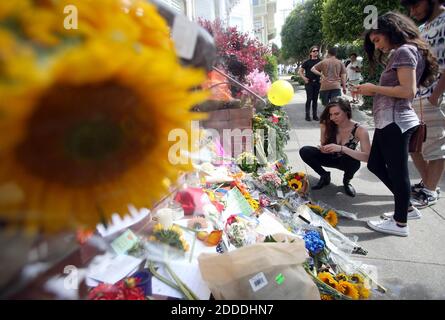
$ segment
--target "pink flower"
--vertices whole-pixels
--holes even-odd
[[[281,184],[281,179],[277,176],[275,172],[269,172],[267,173],[266,173],[261,176],[260,177],[260,181],[267,184],[268,182],[276,187],[279,187]]]
[[[265,207],[269,206],[271,202],[269,198],[263,195],[260,195],[259,202],[261,207]]]
[[[266,96],[267,93],[271,85],[271,83],[269,77],[266,73],[262,72],[258,72],[260,71],[258,69],[254,69],[251,73],[247,75],[246,80],[248,88],[255,92],[256,93],[261,96]]]

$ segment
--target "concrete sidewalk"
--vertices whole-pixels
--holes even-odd
[[[328,169],[331,173],[332,181],[330,185],[320,190],[312,191],[310,195],[312,199],[322,201],[335,208],[358,214],[358,220],[354,221],[340,218],[338,229],[349,237],[358,236],[358,241],[368,252],[367,256],[354,255],[355,259],[376,266],[379,273],[379,281],[389,292],[378,299],[445,299],[445,250],[443,246],[445,242],[445,178],[441,180],[442,197],[434,206],[421,210],[423,215],[422,219],[409,222],[410,230],[410,235],[406,238],[382,234],[367,228],[366,221],[371,218],[378,218],[383,212],[393,211],[393,196],[383,183],[368,170],[364,162],[352,181],[358,196],[351,198],[345,194],[342,185],[342,172],[335,169]],[[306,98],[304,89],[300,87],[295,91],[295,95],[291,103],[284,108],[289,116],[291,124],[291,139],[286,148],[290,166],[296,171],[306,171],[309,175],[309,180],[312,185],[318,181],[318,175],[301,160],[298,152],[301,147],[307,145],[319,145],[320,138],[319,125],[316,121],[308,122],[304,120],[305,113],[304,104]],[[354,110],[353,119],[368,126],[371,139],[373,132],[373,120],[362,111]],[[410,171],[412,183],[421,180],[410,159]],[[323,109],[319,104],[319,115]]]

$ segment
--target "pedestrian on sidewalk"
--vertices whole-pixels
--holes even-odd
[[[318,190],[330,184],[331,179],[330,172],[326,171],[323,167],[335,168],[344,171],[343,182],[344,189],[347,195],[353,197],[357,194],[350,182],[356,172],[360,169],[360,161],[367,162],[370,150],[370,139],[367,130],[357,122],[352,120],[352,112],[350,104],[346,99],[339,97],[335,97],[330,101],[321,115],[320,126],[321,133],[320,136],[321,147],[306,146],[302,147],[299,152],[302,160],[320,175],[320,181],[311,189]],[[360,144],[360,150],[356,150],[358,144]]]
[[[359,103],[359,96],[356,92],[351,89],[358,85],[359,85],[361,80],[362,80],[361,69],[362,66],[360,61],[357,60],[357,54],[355,53],[351,53],[350,56],[350,63],[346,66],[347,76],[347,81],[348,87],[351,93],[352,99],[352,103],[357,104],[355,103]]]
[[[331,46],[328,50],[327,57],[313,67],[312,67],[311,71],[315,74],[321,77],[320,82],[320,96],[323,106],[327,107],[327,105],[334,97],[342,95],[342,87],[343,89],[343,94],[346,94],[346,69],[342,61],[336,58],[337,52],[337,48]]]
[[[310,114],[311,110],[312,105],[312,112],[313,120],[319,121],[317,109],[318,107],[318,100],[320,88],[320,76],[316,75],[311,71],[312,67],[319,63],[321,60],[319,57],[319,46],[314,46],[310,48],[309,59],[303,62],[301,66],[298,71],[300,76],[305,82],[306,100],[305,110],[306,114],[305,118],[307,122],[311,120]]]
[[[416,168],[420,174],[422,180],[417,184],[411,186],[412,196],[411,203],[418,208],[424,208],[433,205],[438,201],[440,188],[438,186],[445,168],[445,119],[443,95],[445,90],[445,45],[443,36],[445,31],[445,7],[443,6],[444,0],[402,0],[401,4],[407,8],[413,18],[422,24],[419,29],[423,37],[430,45],[438,60],[440,72],[440,78],[428,87],[421,87],[413,103],[414,109],[419,117],[421,117],[420,102],[422,101],[422,117],[427,127],[427,137],[423,145],[422,153],[412,153],[411,156]]]
[[[421,36],[414,22],[400,13],[388,12],[378,18],[377,24],[379,28],[370,30],[366,33],[364,47],[370,62],[371,70],[375,67],[376,61],[383,64],[383,58],[387,58],[385,69],[381,75],[379,85],[368,83],[356,86],[357,93],[373,97],[373,111],[375,126],[375,131],[368,163],[368,169],[376,175],[389,189],[394,194],[395,206],[394,214],[390,213],[383,215],[390,218],[377,221],[368,221],[369,227],[379,232],[401,236],[408,236],[409,232],[407,221],[408,217],[417,219],[421,213],[410,205],[410,184],[408,168],[408,148],[411,135],[417,128],[420,122],[412,106],[412,102],[415,96],[419,85],[426,85],[432,82],[436,74],[438,67],[437,61],[430,50],[428,44]],[[379,51],[376,59],[375,50]]]

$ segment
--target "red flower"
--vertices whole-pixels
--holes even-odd
[[[272,118],[272,122],[275,123],[279,123],[279,116],[277,116],[273,114],[271,118]]]
[[[136,285],[141,281],[137,278],[128,278],[118,282],[118,283],[114,285],[102,283],[90,291],[88,295],[88,300],[145,300],[144,291]]]
[[[78,229],[76,233],[76,238],[77,242],[81,245],[85,244],[93,235],[94,233],[94,231],[87,229]]]
[[[235,222],[236,222],[236,215],[232,215],[226,220],[226,224],[230,225]]]

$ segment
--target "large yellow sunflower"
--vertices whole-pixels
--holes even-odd
[[[359,292],[360,299],[367,299],[369,298],[371,294],[370,290],[363,285],[361,284],[356,285],[356,286]]]
[[[167,160],[172,143],[167,140],[172,129],[190,130],[190,121],[202,117],[189,111],[191,107],[207,98],[204,92],[190,90],[201,84],[205,78],[204,71],[184,68],[180,65],[169,36],[167,25],[151,4],[140,1],[101,0],[75,0],[31,1],[21,0],[23,11],[15,10],[9,6],[0,6],[0,123],[0,217],[11,223],[50,232],[81,226],[94,227],[98,222],[107,221],[114,211],[125,215],[128,203],[137,206],[151,206],[165,191],[165,179],[175,180],[179,171],[191,167],[174,165]],[[63,5],[76,4],[79,12],[78,30],[65,30],[58,25],[63,19]],[[52,22],[31,30],[24,27],[30,9],[50,18]],[[9,24],[2,24],[2,19],[17,20],[14,29],[8,29]]]
[[[338,218],[336,212],[333,210],[329,210],[324,217],[324,218],[331,226],[335,227],[338,223]]]
[[[289,188],[290,186],[293,190],[298,191],[302,188],[302,182],[296,179],[292,179],[288,181]]]
[[[360,295],[359,296],[359,292],[356,286],[353,284],[349,282],[345,281],[339,281],[337,285],[336,284],[336,289],[343,294],[353,299],[354,300],[358,300]]]
[[[338,283],[334,278],[329,272],[320,272],[319,274],[318,272],[318,277],[321,281],[330,286],[334,288],[336,288],[338,284]]]
[[[306,203],[306,207],[307,205],[311,210],[320,215],[321,215],[324,210],[321,206],[312,204],[313,203]]]

